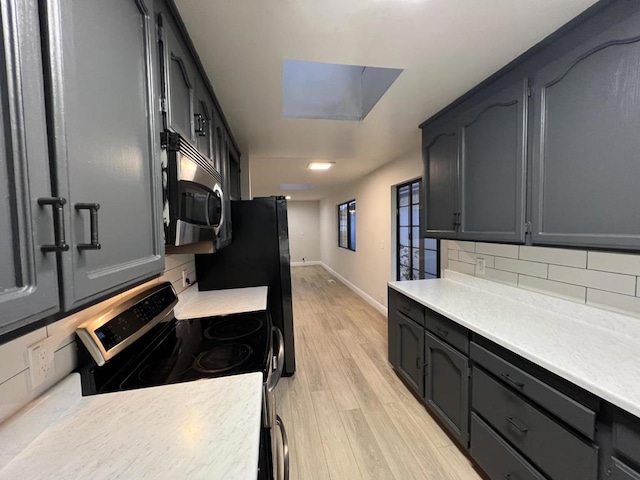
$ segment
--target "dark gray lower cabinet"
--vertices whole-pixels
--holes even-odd
[[[440,419],[458,441],[464,446],[468,446],[469,432],[468,428],[469,414],[469,369],[468,358],[440,340],[430,333],[425,331],[425,389],[424,398],[431,411]]]
[[[478,463],[491,479],[504,480],[545,480],[544,476],[537,471],[526,459],[519,454],[488,425],[472,412],[471,417],[471,444],[470,451],[471,455]]]
[[[610,472],[608,472],[609,480],[640,480],[640,472],[634,470],[616,458],[612,458],[612,463],[610,468]]]
[[[577,437],[553,419],[515,393],[495,380],[481,369],[473,367],[472,409],[542,471],[554,480],[593,480],[597,479],[598,455],[598,447]]]
[[[423,396],[424,388],[424,328],[407,317],[400,313],[397,313],[397,329],[396,336],[398,364],[396,366],[397,371],[408,383],[418,395]]]

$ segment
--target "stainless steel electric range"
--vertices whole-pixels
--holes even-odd
[[[260,458],[257,478],[262,479],[288,480],[288,444],[282,420],[276,414],[274,390],[280,378],[284,364],[284,343],[280,330],[273,326],[268,311],[263,311],[189,320],[177,320],[173,314],[173,307],[179,302],[171,283],[163,283],[149,288],[122,302],[78,328],[76,332],[79,338],[79,371],[81,375],[83,395],[91,395],[254,372],[263,372],[263,404]]]

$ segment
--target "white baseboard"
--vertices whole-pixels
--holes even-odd
[[[387,315],[387,308],[354,284],[322,262],[316,262],[330,273],[336,277],[349,288],[357,294],[372,306],[386,317]]]
[[[322,265],[322,262],[318,261],[306,261],[304,262],[292,262],[289,264],[293,267],[308,266],[315,266]]]

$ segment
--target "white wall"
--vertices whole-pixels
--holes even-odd
[[[320,205],[319,201],[288,201],[288,210],[287,208],[291,262],[294,263],[314,261],[320,261]]]
[[[196,281],[194,255],[167,255],[165,261],[165,271],[163,276],[81,311],[4,344],[0,345],[0,423],[8,417],[73,371],[76,367],[77,363],[75,331],[76,327],[120,299],[150,285],[163,281],[170,281],[179,294],[182,290],[182,269],[187,269],[187,277],[192,283]],[[49,338],[51,348],[55,351],[55,374],[50,380],[34,389],[30,389],[27,353],[28,347]]]
[[[348,186],[334,192],[320,202],[320,257],[322,262],[385,307],[387,303],[387,282],[396,278],[392,267],[394,263],[395,231],[395,217],[392,213],[394,186],[422,176],[422,159],[420,149],[416,149],[387,164]],[[337,204],[356,198],[356,252],[337,247]]]

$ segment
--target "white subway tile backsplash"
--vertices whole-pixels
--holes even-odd
[[[587,304],[629,314],[630,313],[637,316],[640,316],[640,298],[634,296],[630,296],[588,288],[587,291]]]
[[[448,248],[451,250],[460,250],[470,252],[474,252],[476,244],[473,242],[466,241],[448,240]]]
[[[490,268],[494,268],[494,259],[496,258],[490,255],[472,253],[468,252],[460,251],[457,259],[461,262],[468,263],[476,265],[478,258],[483,258],[485,261],[485,267]]]
[[[459,251],[457,250],[452,249],[448,249],[448,258],[451,260],[458,260],[459,256]]]
[[[525,275],[519,275],[518,282],[518,286],[523,288],[582,303],[585,303],[586,293],[586,287],[568,284]]]
[[[640,255],[622,254],[603,252],[592,252],[588,252],[588,268],[594,270],[620,273],[634,275],[640,275]]]
[[[507,258],[497,257],[495,259],[495,269],[501,270],[543,278],[547,278],[548,268],[547,264]]]
[[[485,275],[477,275],[478,277],[487,278],[487,279],[510,285],[517,286],[518,280],[518,274],[490,268],[485,268]]]
[[[595,271],[562,266],[550,265],[548,279],[553,280],[618,293],[629,295],[634,295],[636,290],[636,277],[614,273]]]
[[[27,348],[31,345],[43,340],[47,337],[46,328],[43,327],[2,345],[0,345],[0,384],[28,368]]]
[[[475,267],[474,265],[453,260],[449,260],[448,268],[455,271],[466,274],[471,275],[475,275]]]
[[[580,250],[563,249],[543,247],[519,246],[519,259],[551,264],[575,267],[582,268],[586,268],[587,264],[587,252]]]
[[[518,258],[518,246],[516,245],[501,244],[481,243],[476,243],[476,247],[475,252],[480,254],[484,254],[502,257]]]

